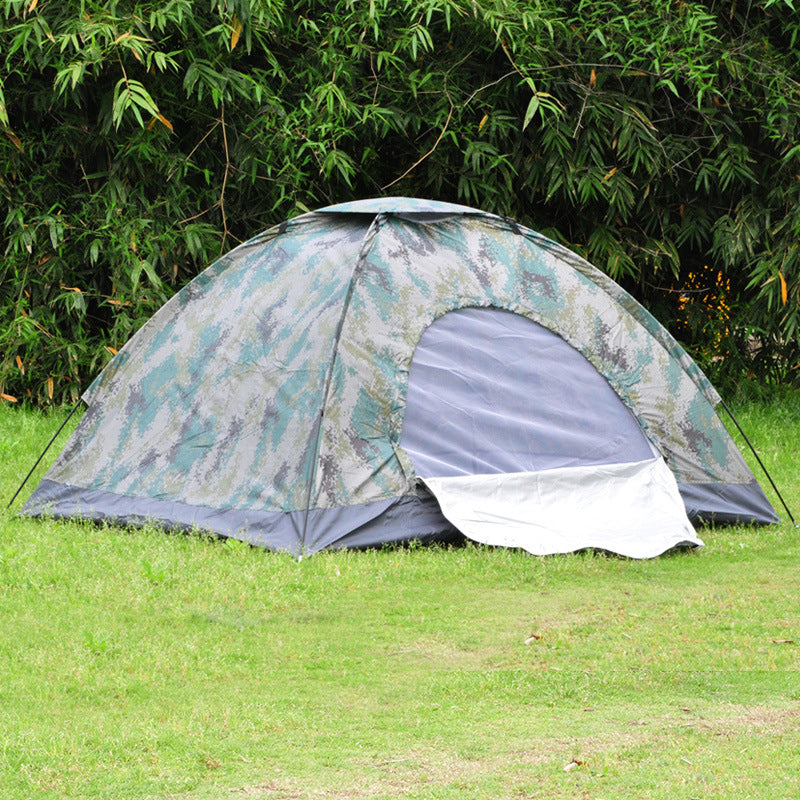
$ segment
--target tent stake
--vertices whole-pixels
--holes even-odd
[[[81,402],[80,398],[69,412],[67,416],[46,446],[24,479],[7,505],[6,510],[10,509],[12,505],[52,445],[55,440],[66,425],[77,409]]]
[[[795,528],[800,527],[796,521],[784,499],[766,467],[738,421],[724,400],[720,397],[720,402],[734,424],[744,439],[759,465],[766,476]]]

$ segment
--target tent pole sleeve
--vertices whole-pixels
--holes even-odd
[[[316,480],[317,464],[323,431],[325,412],[327,405],[334,368],[342,332],[356,283],[363,263],[370,248],[376,232],[386,215],[381,213],[375,216],[365,235],[354,267],[348,285],[333,341],[332,349],[323,389],[322,400],[317,423],[317,428],[314,434],[314,445],[306,494],[305,511],[301,536],[301,543],[300,556],[305,552],[307,533],[308,520],[313,490]]]
[[[13,504],[31,476],[39,465],[54,442],[75,412],[81,403],[81,399],[79,399],[72,408],[65,419],[50,440],[20,485],[7,505],[6,509],[10,509]]]
[[[724,400],[720,397],[720,402],[730,418],[744,439],[765,475],[780,501],[788,516],[795,528],[799,527],[789,508],[766,467],[738,421]]]

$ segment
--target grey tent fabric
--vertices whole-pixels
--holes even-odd
[[[633,415],[606,381],[584,357],[555,334],[524,317],[499,309],[465,308],[442,316],[426,329],[416,349],[410,372],[401,444],[413,461],[416,473],[422,477],[536,471],[560,467],[632,462],[652,458],[654,451]]]
[[[463,206],[404,198],[383,198],[328,207],[282,223],[232,250],[180,291],[134,335],[83,395],[87,408],[77,429],[24,507],[22,513],[133,522],[152,520],[168,528],[197,527],[299,555],[328,547],[377,545],[412,538],[453,537],[454,530],[420,482],[402,440],[410,372],[424,334],[483,310],[500,309],[510,325],[533,323],[565,345],[552,357],[565,364],[562,386],[535,395],[542,412],[537,419],[512,411],[525,397],[513,392],[499,399],[506,416],[532,421],[564,416],[548,447],[566,446],[564,454],[538,452],[526,468],[587,455],[606,437],[597,459],[607,459],[612,436],[602,428],[598,407],[626,411],[611,427],[625,426],[624,447],[648,447],[667,463],[694,518],[773,522],[777,516],[716,413],[717,392],[679,344],[630,295],[573,252],[512,221]],[[499,475],[521,460],[499,424],[497,453],[476,435],[470,470],[485,462]],[[521,380],[538,381],[536,370],[558,374],[562,364],[548,361],[545,333],[531,352],[515,358]],[[581,367],[568,379],[578,355],[603,379]],[[611,391],[620,401],[612,404],[594,393]],[[571,422],[563,394],[571,395],[575,412]],[[538,354],[545,366],[524,366]]]
[[[207,531],[269,549],[297,554],[331,548],[364,548],[412,541],[460,541],[464,538],[443,515],[436,501],[428,493],[339,508],[289,512],[215,508],[147,497],[122,496],[106,491],[84,489],[51,481],[44,478],[36,489],[36,506],[31,515],[87,519],[124,525],[152,524],[180,531]],[[297,542],[305,537],[308,545],[304,550],[297,549]]]

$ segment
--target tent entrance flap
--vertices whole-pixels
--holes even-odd
[[[686,514],[674,477],[661,458],[636,463],[564,468],[534,472],[426,478],[424,482],[438,501],[445,517],[466,536],[483,544],[522,548],[535,555],[565,553],[589,548],[607,550],[630,558],[652,558],[678,546],[702,546]]]

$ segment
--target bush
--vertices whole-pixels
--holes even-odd
[[[222,252],[278,220],[320,205],[380,194],[405,194],[466,203],[515,218],[569,245],[627,286],[679,335],[719,378],[797,381],[800,274],[798,262],[800,145],[796,145],[800,102],[800,20],[788,0],[767,0],[762,6],[657,0],[646,5],[622,0],[540,0],[372,0],[368,3],[265,0],[145,1],[3,0],[4,25],[0,31],[0,184],[6,211],[0,242],[0,393],[37,404],[72,401],[137,327],[177,289]],[[714,331],[687,321],[684,297],[694,275],[705,269],[723,279],[726,315]]]

